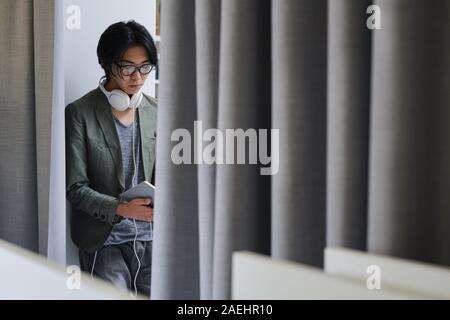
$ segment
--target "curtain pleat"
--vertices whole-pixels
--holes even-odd
[[[450,161],[449,154],[449,131],[450,81],[449,56],[450,42],[449,1],[442,1],[399,0],[395,1],[375,1],[383,10],[382,20],[383,28],[374,32],[372,68],[371,129],[369,194],[368,249],[373,252],[437,263],[450,264],[450,245],[448,231],[450,224],[450,199],[447,186],[450,180],[448,165]]]
[[[322,267],[325,242],[326,167],[326,89],[327,1],[282,0],[284,1],[272,1],[273,26],[272,31],[273,46],[272,67],[273,71],[272,86],[273,93],[272,106],[273,121],[271,127],[280,129],[280,172],[273,176],[272,205],[272,254],[274,258],[286,259]]]
[[[217,128],[218,110],[218,92],[220,48],[220,28],[221,0],[196,0],[196,38],[197,48],[196,52],[197,96],[197,108],[198,120],[202,122],[203,131],[205,130]],[[212,299],[213,262],[214,243],[215,197],[216,170],[215,166],[206,164],[198,164],[198,200],[199,228],[200,280],[200,299]],[[209,142],[202,142],[203,147],[207,146]]]
[[[224,134],[226,129],[239,128],[245,131],[249,129],[257,130],[270,128],[270,101],[271,97],[270,82],[270,1],[252,0],[242,1],[240,0],[222,1],[221,14],[220,62],[218,120],[218,129]],[[270,253],[270,176],[261,176],[258,165],[219,164],[216,168],[215,229],[214,240],[213,299],[227,299],[231,291],[231,253],[238,250],[248,250],[268,254]]]
[[[338,246],[351,248],[359,250],[366,250],[367,244],[367,229],[369,138],[371,67],[371,31],[366,26],[366,9],[373,1],[340,0],[342,1],[329,1],[328,16],[328,75],[327,154],[327,219],[326,223],[327,237],[327,246]]]
[[[199,299],[199,245],[198,222],[198,194],[197,167],[189,164],[175,165],[171,159],[171,153],[172,147],[171,138],[172,131],[178,128],[186,128],[194,136],[194,122],[197,118],[196,75],[195,4],[195,0],[180,1],[174,0],[164,0],[162,4],[161,35],[165,40],[161,42],[160,79],[162,85],[159,99],[158,120],[158,130],[156,172],[156,183],[158,187],[155,196],[155,226],[153,255],[157,261],[152,268],[152,299]]]
[[[53,102],[53,80],[54,42],[55,18],[53,13],[55,12],[55,4],[54,0],[49,1],[45,0],[38,0],[33,2],[34,16],[34,64],[35,104],[36,138],[36,159],[37,181],[38,214],[39,236],[39,253],[46,256],[48,251],[49,215],[49,206],[51,151],[52,106]]]

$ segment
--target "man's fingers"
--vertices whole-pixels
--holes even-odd
[[[137,198],[139,199],[134,199],[132,202],[137,205],[149,205],[151,202],[151,198]]]
[[[153,210],[149,211],[151,212],[145,214],[143,218],[144,218],[145,221],[149,222],[153,221]]]
[[[148,212],[147,216],[149,220],[148,219],[149,222],[153,221],[153,210],[154,209],[150,208],[151,209],[149,213]]]

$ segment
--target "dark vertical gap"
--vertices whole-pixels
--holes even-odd
[[[370,210],[370,158],[371,135],[372,127],[371,123],[372,105],[373,79],[375,63],[373,59],[374,41],[374,37],[373,32],[377,32],[375,31],[368,31],[368,59],[369,63],[368,68],[369,71],[367,76],[368,88],[367,101],[368,109],[366,121],[366,125],[367,129],[366,134],[367,140],[365,152],[366,156],[365,161],[366,165],[365,172],[366,181],[365,188],[366,199],[365,200],[366,204],[365,217],[366,221],[365,222],[365,242],[362,250],[368,251],[369,243],[369,235],[370,229],[369,225],[370,217],[369,218]],[[376,4],[374,0],[369,0],[366,4],[368,6],[372,4]],[[383,15],[381,13],[381,19],[383,19]],[[368,17],[365,11],[366,19]],[[381,20],[381,24],[383,25],[383,20]]]
[[[32,159],[30,159],[30,163],[34,166],[32,174],[32,195],[34,198],[34,209],[30,205],[30,213],[26,212],[25,215],[33,214],[31,218],[34,232],[31,236],[32,237],[30,246],[34,251],[39,252],[39,208],[38,185],[38,174],[39,170],[38,166],[37,147],[38,138],[37,123],[37,100],[36,98],[37,94],[36,87],[37,89],[36,80],[36,64],[40,62],[36,58],[36,41],[35,32],[36,28],[35,9],[35,2],[31,2],[29,9],[29,17],[31,21],[30,26],[31,50],[30,54],[31,58],[29,69],[30,69],[30,84],[32,88],[32,93],[31,106],[29,106],[30,114],[30,119],[29,119],[31,127],[30,133],[34,133],[34,142],[31,146],[30,154],[32,155]]]

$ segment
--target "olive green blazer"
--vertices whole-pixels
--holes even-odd
[[[100,249],[109,235],[114,224],[122,219],[115,214],[119,202],[118,197],[125,189],[120,142],[116,129],[111,108],[105,95],[97,88],[76,101],[68,105],[65,110],[66,146],[66,196],[71,205],[71,237],[75,244],[81,249],[92,252]],[[138,109],[140,122],[141,146],[145,179],[153,182],[155,163],[157,105],[156,101],[145,94],[143,100]]]

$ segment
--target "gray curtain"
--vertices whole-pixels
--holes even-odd
[[[54,8],[54,0],[1,0],[0,5],[0,131],[0,148],[2,156],[0,168],[0,238],[45,255],[47,251],[48,233],[48,214],[52,103]]]
[[[373,1],[353,0],[163,0],[162,7],[160,79],[161,83],[159,110],[156,180],[155,234],[152,279],[152,296],[157,299],[229,299],[231,294],[231,256],[234,251],[249,250],[318,267],[323,266],[323,251],[326,246],[340,246],[450,266],[450,125],[450,41],[450,2],[446,0],[382,0],[373,2],[381,8],[381,30],[368,30],[366,9]],[[178,128],[187,128],[194,137],[194,120],[203,121],[203,128],[280,129],[280,170],[275,176],[261,176],[256,165],[174,165],[171,160],[171,132]]]

